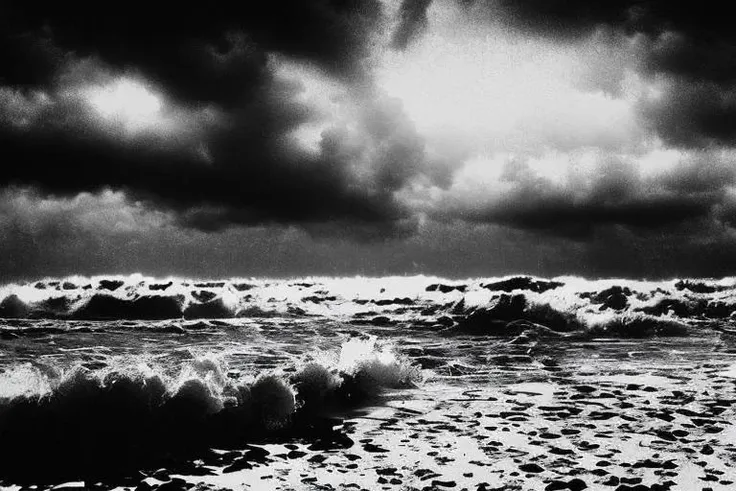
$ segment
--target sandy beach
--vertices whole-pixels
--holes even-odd
[[[191,461],[173,462],[168,468],[146,469],[119,482],[60,482],[52,489],[220,490],[240,489],[309,490],[313,489],[484,490],[657,490],[733,490],[736,462],[736,429],[733,424],[736,400],[736,376],[731,359],[736,353],[732,346],[716,343],[714,351],[705,352],[694,342],[671,342],[657,349],[613,340],[602,340],[565,347],[569,357],[551,362],[560,347],[528,347],[495,342],[495,364],[482,373],[462,375],[425,372],[427,378],[415,388],[386,391],[369,405],[319,420],[311,435],[271,438],[242,445],[242,449],[210,449]],[[531,348],[532,354],[527,363],[504,360],[518,358]],[[456,349],[468,349],[470,339],[453,340]],[[6,486],[2,489],[40,489],[36,487]]]
[[[539,368],[501,370],[498,377],[465,389],[456,381],[450,389],[446,383],[430,382],[420,389],[386,394],[384,403],[347,417],[336,428],[351,440],[349,448],[326,449],[309,442],[260,445],[264,452],[231,452],[220,466],[207,466],[215,475],[196,477],[182,475],[181,489],[196,484],[195,489],[360,489],[579,490],[583,489],[640,490],[733,490],[736,476],[736,429],[733,424],[736,399],[736,379],[727,361],[651,366],[645,359],[619,364],[564,366],[552,371]],[[176,489],[153,477],[144,480],[153,489]]]

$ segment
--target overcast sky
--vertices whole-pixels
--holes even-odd
[[[149,2],[89,6],[55,2],[41,8],[32,2],[5,2],[0,12],[0,280],[51,275],[143,272],[151,275],[246,276],[433,274],[455,277],[519,274],[647,277],[736,275],[736,34],[725,2],[701,1],[682,7],[667,1],[514,0],[478,1],[282,0],[278,2],[240,2],[239,10],[191,3],[169,11],[149,10]]]

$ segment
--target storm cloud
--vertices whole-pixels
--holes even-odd
[[[145,2],[132,2],[111,12],[106,6],[48,4],[39,9],[37,5],[16,3],[2,7],[3,51],[26,62],[4,64],[2,76],[9,85],[36,85],[50,82],[63,59],[71,52],[80,57],[96,56],[117,67],[139,69],[183,99],[212,100],[240,99],[261,82],[265,66],[264,52],[278,52],[315,63],[326,70],[341,77],[351,77],[361,70],[360,61],[367,53],[370,33],[381,17],[382,6],[376,1],[328,1],[302,2],[294,0],[277,2],[246,2],[236,6],[204,9],[194,4],[179,5],[174,9],[153,9]]]
[[[393,47],[397,49],[404,49],[418,37],[422,35],[428,26],[427,10],[433,0],[403,0],[400,9],[400,19],[397,27],[393,34],[392,43]]]
[[[641,74],[661,83],[663,94],[655,101],[648,101],[645,115],[664,139],[681,145],[700,146],[706,143],[732,144],[734,115],[732,84],[736,78],[736,66],[733,61],[736,50],[736,35],[729,20],[728,6],[720,2],[708,1],[681,5],[659,0],[639,1],[624,0],[604,2],[523,0],[519,1],[500,1],[501,9],[510,23],[531,34],[562,42],[575,42],[602,28],[617,30],[636,42],[637,56],[637,69]],[[477,1],[476,8],[487,9],[489,4]]]
[[[512,269],[535,273],[646,271],[663,276],[669,271],[706,272],[736,270],[721,254],[732,244],[736,222],[736,64],[736,38],[722,4],[708,1],[682,8],[662,1],[478,1],[438,0],[292,1],[206,8],[183,6],[156,13],[144,3],[127,4],[111,14],[96,6],[15,4],[0,7],[0,134],[0,226],[3,232],[0,247],[10,276],[72,270],[75,262],[95,251],[95,271],[159,267],[153,259],[156,240],[183,256],[169,263],[173,271],[193,271],[194,257],[205,256],[203,269],[234,267],[208,240],[233,248],[241,241],[257,240],[262,267],[233,253],[244,264],[263,272],[426,272],[491,274]],[[717,252],[687,268],[678,263],[700,247]],[[611,261],[606,254],[624,244],[637,244],[627,260]],[[299,259],[263,260],[269,248],[295,251]],[[474,258],[450,258],[448,244]],[[68,244],[63,254],[48,246],[55,242]],[[115,251],[118,261],[103,257],[105,250]]]
[[[6,163],[0,182],[6,185],[29,185],[51,195],[73,195],[79,192],[118,189],[155,207],[176,211],[183,224],[213,231],[232,224],[359,222],[392,234],[395,223],[407,215],[391,194],[419,171],[424,146],[396,104],[373,87],[362,66],[373,27],[381,15],[381,5],[369,2],[294,2],[290,4],[254,4],[235,11],[185,9],[174,13],[144,15],[131,5],[115,16],[104,16],[102,12],[55,7],[37,14],[10,9],[2,49],[21,57],[30,55],[30,62],[5,64],[0,74],[2,106],[0,136]],[[359,122],[358,135],[343,130],[343,124],[325,127],[317,152],[299,147],[292,134],[302,125],[320,120],[320,112],[299,99],[305,90],[300,81],[279,74],[280,57],[312,64],[315,71],[335,80],[353,98],[344,104]],[[120,83],[161,100],[161,108],[128,122],[105,119],[90,102],[90,91],[115,91]],[[106,19],[90,26],[88,19]]]

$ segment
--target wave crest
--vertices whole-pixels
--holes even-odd
[[[134,275],[115,277],[48,279],[33,283],[0,286],[0,318],[84,320],[162,320],[278,317],[317,317],[370,326],[401,326],[442,330],[448,327],[463,333],[506,336],[517,335],[510,323],[522,319],[560,332],[569,332],[593,328],[601,315],[658,318],[665,324],[672,318],[689,325],[696,321],[720,322],[736,318],[736,279],[647,281],[625,280],[589,280],[567,277],[550,280],[524,276],[490,279],[475,279],[462,282],[423,277],[387,278],[309,278],[302,280],[229,280],[201,282],[174,278],[163,280]],[[7,320],[0,329],[0,339],[25,335],[24,329],[11,329]],[[625,333],[639,325],[645,333],[664,331],[645,328],[642,322],[632,320],[626,329],[610,329],[609,333]]]
[[[421,381],[421,372],[407,360],[374,339],[347,341],[340,353],[324,353],[317,359],[304,360],[284,370],[237,377],[230,372],[225,359],[209,356],[199,357],[182,367],[177,373],[123,360],[113,368],[94,371],[78,365],[60,373],[29,365],[20,366],[0,375],[1,386],[12,388],[0,398],[0,459],[4,463],[0,478],[34,475],[50,475],[74,478],[80,473],[108,472],[156,464],[163,456],[188,453],[214,446],[237,447],[276,433],[287,435],[298,431],[310,420],[379,396],[384,389],[409,386]],[[15,379],[14,385],[3,383]]]

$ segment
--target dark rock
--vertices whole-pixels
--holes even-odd
[[[653,484],[649,486],[641,484],[631,486],[623,484],[617,487],[615,491],[667,491],[675,484],[670,482],[666,482],[661,484]]]
[[[544,468],[536,464],[532,463],[528,464],[524,464],[519,466],[519,469],[524,472],[529,473],[539,473],[544,472]]]
[[[677,437],[674,436],[671,432],[663,430],[655,431],[655,435],[659,438],[667,441],[671,441],[672,442],[677,441]]]
[[[671,422],[675,419],[670,413],[662,411],[663,412],[655,412],[647,413],[647,416],[655,418],[660,419],[667,422]],[[685,436],[688,434],[683,435],[679,435],[675,432],[672,432],[673,435],[678,437],[681,436]],[[681,431],[680,429],[675,431]]]
[[[373,453],[384,453],[389,451],[381,447],[371,443],[365,443],[364,445],[363,443],[363,448],[366,452]]]
[[[173,280],[169,282],[164,284],[152,284],[148,286],[149,290],[154,291],[164,291],[173,285]]]
[[[368,322],[371,324],[381,326],[393,325],[396,322],[385,316],[378,316],[373,318]]]
[[[561,435],[547,432],[544,432],[539,434],[539,437],[545,439],[557,439],[561,437]]]
[[[686,290],[696,293],[713,293],[727,290],[729,287],[711,285],[707,285],[703,283],[686,280],[681,280],[675,283],[675,288],[681,291]]]
[[[644,468],[667,469],[669,470],[677,468],[678,466],[674,461],[670,460],[664,462],[660,462],[649,459],[645,459],[645,460],[637,462],[632,465],[632,468]]]
[[[389,467],[388,468],[376,469],[376,473],[380,475],[392,475],[396,474],[397,468]]]
[[[232,285],[237,291],[241,292],[250,290],[256,287],[254,285],[243,283],[239,283],[241,284],[234,284]]]
[[[613,412],[605,411],[592,411],[589,415],[589,419],[595,421],[599,421],[611,419],[615,417],[619,416],[619,414]]]
[[[564,449],[557,447],[552,446],[550,449],[550,453],[554,454],[555,455],[574,455],[574,451],[569,449]]]
[[[616,486],[620,484],[620,479],[616,476],[610,476],[607,480],[602,483],[603,485],[608,486]]]
[[[379,306],[396,305],[413,305],[415,301],[408,297],[403,298],[386,299],[376,300],[372,300],[372,304],[373,303]]]
[[[540,293],[563,286],[564,286],[564,283],[542,280],[535,280],[530,277],[513,277],[506,280],[481,285],[481,287],[492,291],[498,291],[511,292],[515,290],[525,290]]]
[[[594,292],[586,292],[578,294],[582,298],[589,298],[593,304],[601,304],[601,311],[609,308],[617,311],[625,309],[628,305],[628,296],[632,296],[632,291],[627,287],[623,287],[616,285],[596,293]]]
[[[572,491],[578,491],[587,488],[587,484],[581,479],[575,478],[568,482],[568,488]]]
[[[566,490],[579,491],[587,488],[587,484],[581,479],[575,478],[568,482],[560,480],[554,480],[549,484],[545,487],[545,491],[555,491]]]
[[[620,293],[613,293],[606,297],[603,302],[602,305],[603,308],[608,308],[619,311],[625,309],[628,305],[628,298],[624,294]]]
[[[458,285],[458,286],[439,284],[433,284],[426,287],[425,291],[430,292],[439,291],[443,293],[448,293],[454,291],[465,292],[467,287],[466,285]]]
[[[314,295],[315,296],[312,296],[304,297],[300,300],[305,303],[308,302],[319,304],[326,301],[336,301],[338,297],[334,296],[330,296],[322,297]]]
[[[119,280],[103,280],[105,279],[99,281],[99,288],[111,291],[114,291],[123,286],[124,282]]]
[[[597,390],[596,388],[588,385],[578,385],[572,387],[579,392],[587,394],[591,394]]]
[[[320,464],[327,460],[327,457],[323,455],[319,454],[313,456],[308,459],[308,462],[313,463]]]
[[[455,481],[449,480],[448,481],[436,480],[436,479],[431,482],[433,488],[440,487],[454,487],[457,485]]]

